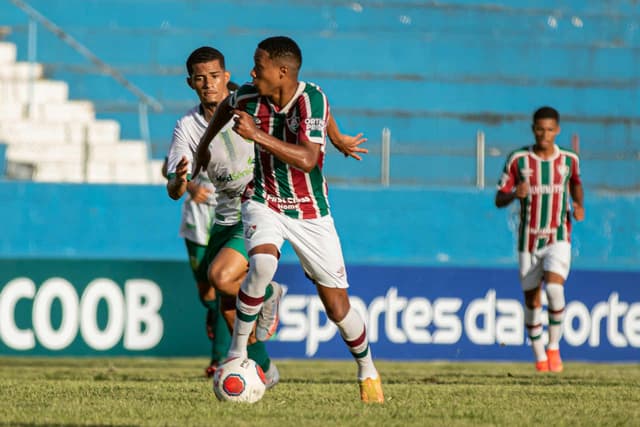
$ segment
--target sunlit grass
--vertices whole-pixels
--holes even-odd
[[[536,374],[531,363],[448,363],[378,362],[384,385],[386,400],[384,405],[364,405],[359,401],[354,362],[311,360],[299,361],[277,360],[282,382],[255,405],[218,403],[211,390],[211,382],[202,376],[205,359],[79,358],[0,358],[0,423],[7,425],[157,425],[276,426],[319,426],[342,425],[400,426],[413,425],[636,425],[640,419],[640,366],[634,365],[567,363],[562,374]]]

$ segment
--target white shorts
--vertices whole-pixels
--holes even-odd
[[[533,290],[541,283],[545,272],[552,272],[562,276],[565,280],[569,274],[571,259],[571,246],[569,242],[564,241],[560,241],[536,250],[532,253],[526,252],[519,252],[519,264],[521,285],[524,291]]]
[[[297,255],[305,273],[315,284],[333,288],[348,288],[347,276],[341,247],[333,219],[330,215],[315,219],[296,219],[280,214],[257,202],[250,200],[242,203],[242,220],[244,227],[245,244],[248,253],[257,246],[265,244],[274,244],[279,251],[285,240],[289,241]]]

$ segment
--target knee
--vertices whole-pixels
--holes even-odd
[[[530,290],[524,292],[524,297],[525,305],[530,308],[537,308],[542,306],[542,304],[539,287],[534,289]]]
[[[326,304],[325,308],[327,316],[332,322],[337,323],[343,320],[347,315],[350,309],[349,300],[337,299],[333,299]]]
[[[270,254],[259,253],[250,256],[250,272],[260,277],[269,277],[269,281],[274,276],[277,269],[278,261],[277,257]]]
[[[237,295],[239,287],[239,283],[235,273],[231,267],[215,263],[211,265],[208,273],[209,281],[214,288],[222,293],[230,295]]]

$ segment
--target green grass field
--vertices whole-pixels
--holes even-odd
[[[354,362],[277,360],[282,377],[281,383],[255,405],[219,403],[211,392],[211,382],[202,376],[205,359],[55,358],[4,358],[0,359],[0,425],[110,425],[187,426],[191,425],[232,426],[394,426],[534,425],[538,426],[579,425],[640,425],[640,365],[565,363],[565,372],[561,374],[536,374],[531,363],[424,363],[378,362],[385,389],[386,401],[384,405],[364,405],[359,401]]]

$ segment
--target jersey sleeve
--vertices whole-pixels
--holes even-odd
[[[298,131],[298,139],[305,139],[314,143],[321,144],[325,144],[326,128],[328,122],[329,106],[327,98],[315,85],[313,90],[303,93],[298,100],[300,115],[300,125]]]
[[[235,91],[230,94],[229,99],[229,104],[233,109],[238,108],[242,109],[247,100],[252,99],[257,97],[257,91],[253,84],[245,83],[239,88]]]
[[[580,164],[580,160],[578,156],[576,155],[572,160],[571,164],[570,183],[574,185],[580,185],[582,184],[581,179]]]
[[[181,125],[181,121],[178,121],[174,129],[173,135],[167,158],[167,174],[169,179],[175,177],[176,168],[183,156],[186,157],[190,165],[193,165],[194,153],[189,143],[189,139]],[[191,175],[189,172],[186,179],[191,180]]]
[[[517,167],[517,162],[513,160],[513,156],[509,156],[506,161],[504,166],[503,171],[498,183],[497,188],[498,191],[507,193],[511,192],[516,184],[516,177],[518,176]]]

